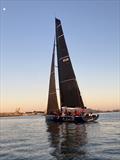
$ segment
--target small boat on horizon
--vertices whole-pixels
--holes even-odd
[[[53,52],[52,57],[51,67],[50,76],[49,86],[48,99],[47,110],[46,119],[47,121],[60,122],[80,122],[78,123],[92,122],[98,119],[99,115],[97,114],[88,113],[83,101],[77,82],[75,74],[72,65],[70,57],[68,51],[62,27],[61,22],[60,20],[56,18],[55,20],[56,40],[57,41],[54,40]],[[55,50],[56,48],[57,56],[58,74],[59,88],[60,96],[59,94],[60,102],[60,110],[58,104],[56,89],[55,76]]]

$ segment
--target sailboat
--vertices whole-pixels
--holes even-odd
[[[53,50],[52,57],[51,67],[50,76],[49,86],[48,99],[47,109],[46,120],[61,122],[67,121],[68,122],[82,122],[95,121],[97,118],[98,120],[99,115],[91,114],[86,113],[86,108],[83,101],[78,85],[76,78],[71,61],[67,47],[66,43],[65,38],[62,27],[61,22],[59,19],[55,18],[55,25],[56,37],[56,41],[54,40]],[[57,57],[58,73],[59,89],[60,95],[59,93],[60,101],[60,110],[58,106],[58,105],[56,89],[55,76],[55,49],[56,47]]]

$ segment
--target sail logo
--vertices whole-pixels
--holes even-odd
[[[63,63],[64,62],[70,61],[69,60],[68,56],[67,58],[63,59]]]

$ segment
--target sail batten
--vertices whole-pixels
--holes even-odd
[[[80,93],[76,79],[76,78],[72,65],[71,60],[69,56],[69,54],[66,43],[62,27],[61,22],[60,20],[56,18],[55,20],[56,30],[56,39],[57,53],[58,71],[59,79],[60,97],[61,107],[65,106],[68,107],[79,107],[84,108],[84,104],[81,96]]]
[[[64,83],[75,80],[76,79],[66,79],[68,80],[60,81],[60,83]]]
[[[65,35],[63,34],[62,34],[58,36],[58,39],[62,37],[63,36]]]
[[[61,57],[59,60],[59,61],[65,58],[69,58],[68,54],[67,56]]]

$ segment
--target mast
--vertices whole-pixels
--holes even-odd
[[[54,40],[53,52],[52,56],[51,69],[50,76],[49,87],[48,100],[47,109],[47,113],[48,115],[52,113],[53,112],[55,112],[59,111],[58,103],[57,98],[56,90],[55,77],[55,42]]]
[[[68,51],[62,27],[61,22],[60,20],[56,18],[55,21],[56,33],[56,37],[57,53],[58,71],[59,79],[60,97],[61,107],[70,107],[74,108],[77,107],[84,108],[84,104],[78,86],[76,79],[76,78],[72,65],[70,57]]]

